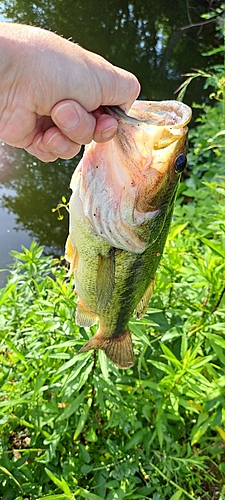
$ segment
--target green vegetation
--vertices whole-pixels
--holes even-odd
[[[102,500],[142,499],[163,500],[200,500],[225,499],[225,305],[225,179],[224,81],[221,75],[218,80],[219,99],[214,107],[203,105],[197,127],[190,132],[191,144],[189,159],[190,170],[181,183],[172,225],[165,252],[158,273],[154,295],[145,318],[139,322],[132,317],[130,323],[135,350],[135,367],[127,371],[120,371],[108,361],[103,352],[78,354],[78,350],[95,330],[76,327],[74,319],[76,298],[74,294],[72,280],[66,277],[66,270],[63,263],[42,255],[42,249],[32,244],[29,250],[24,248],[22,253],[13,252],[15,263],[7,284],[0,292],[0,454],[0,495],[3,500],[30,500],[37,499],[62,500],[79,499]]]

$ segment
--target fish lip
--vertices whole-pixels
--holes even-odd
[[[104,112],[107,114],[111,115],[111,116],[116,114],[118,118],[122,118],[122,119],[130,122],[135,124],[140,123],[138,122],[144,123],[144,122],[128,115],[118,106],[114,105],[110,106],[102,106]]]
[[[117,119],[121,120],[126,123],[132,124],[137,126],[145,124],[149,124],[152,123],[148,120],[139,120],[126,114],[119,106],[115,106],[114,105],[110,106],[102,106],[103,109],[105,113],[115,117],[116,114]]]
[[[134,117],[127,114],[118,106],[102,106],[102,108],[105,113],[115,117],[117,120],[137,127],[145,125],[153,127],[160,127],[170,129],[179,129],[183,128],[190,122],[192,114],[190,107],[183,103],[178,101],[173,100],[159,101],[143,101],[139,100],[134,103],[139,103],[148,104],[149,108],[146,113],[156,112],[160,110],[165,111],[165,123],[156,124],[153,120],[143,119],[139,119]],[[166,111],[174,112],[179,119],[176,123],[166,123]]]

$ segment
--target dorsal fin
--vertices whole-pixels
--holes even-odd
[[[144,294],[142,298],[136,307],[136,318],[138,319],[142,318],[145,314],[151,298],[155,284],[156,281],[156,277],[155,277],[151,280],[150,284]]]

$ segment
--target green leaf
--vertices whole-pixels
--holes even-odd
[[[80,496],[89,500],[102,500],[102,497],[99,496],[89,492],[87,490],[83,489],[80,488],[76,493],[76,495],[79,494]]]
[[[88,442],[97,442],[98,440],[97,434],[96,434],[95,430],[91,427],[89,427],[89,428],[85,434],[85,437]]]
[[[173,327],[167,331],[161,338],[161,342],[167,342],[179,337],[182,335],[182,332],[177,329],[176,327]]]
[[[169,500],[179,500],[183,493],[183,492],[182,490],[178,490],[171,496]]]
[[[108,364],[108,360],[104,352],[105,351],[99,350],[98,353],[100,365],[103,376],[106,381],[109,382]]]
[[[7,400],[3,401],[0,401],[0,409],[2,406],[3,410],[4,410],[11,407],[16,406],[22,403],[27,401],[27,399],[30,399],[33,395],[33,391],[31,391],[28,393],[23,395],[23,397],[16,399]]]
[[[127,444],[126,443],[125,449],[128,450],[133,447],[138,445],[143,439],[143,437],[145,433],[145,429],[140,429],[135,433]]]
[[[91,458],[89,452],[87,451],[87,447],[86,447],[82,444],[80,442],[79,446],[80,450],[81,451],[83,460],[88,464],[90,463]]]
[[[169,237],[168,235],[168,240],[170,240],[170,241],[174,239],[177,235],[178,234],[182,232],[188,224],[188,222],[186,222],[184,223],[172,226],[172,228],[170,230]]]
[[[69,418],[73,413],[75,413],[84,400],[85,397],[88,391],[88,388],[86,388],[79,394],[75,400],[68,404],[68,405],[57,419],[57,421],[62,421]]]
[[[86,404],[84,410],[79,419],[78,424],[73,437],[73,439],[75,442],[77,438],[82,431],[86,422],[87,417],[90,410],[91,405],[92,401],[91,397],[88,402],[88,404]]]
[[[80,359],[73,371],[68,371],[68,378],[67,378],[65,383],[71,385],[71,382],[77,379],[78,379],[79,375],[86,371],[88,366],[88,359],[87,357],[83,359]],[[88,353],[89,355],[90,358],[90,353]],[[80,383],[80,379],[79,377],[79,381]]]
[[[0,290],[0,306],[4,305],[6,302],[8,297],[10,298],[12,293],[15,291],[16,287],[16,283],[15,283],[5,289]]]
[[[83,466],[82,464],[81,471],[82,473],[86,475],[90,473],[92,470],[94,466],[92,465],[84,464]]]
[[[214,355],[208,355],[210,356],[206,356],[201,359],[197,358],[191,363],[192,369],[194,368],[196,369],[208,363],[214,358]]]
[[[164,357],[169,361],[176,366],[176,367],[181,368],[182,364],[181,363],[173,353],[165,344],[161,344],[161,347],[165,355]]]
[[[26,360],[24,355],[18,350],[13,342],[7,338],[5,338],[5,342],[12,350],[17,356],[19,360],[24,362],[26,365]]]
[[[66,371],[73,366],[76,362],[81,360],[81,355],[77,354],[67,362],[65,363],[61,366],[60,367],[56,373],[59,374],[63,372],[64,371]]]
[[[160,362],[152,360],[150,360],[150,363],[157,368],[162,371],[170,375],[174,375],[174,372],[171,367],[170,368],[167,364]]]
[[[211,240],[209,240],[205,238],[201,238],[201,241],[214,251],[217,255],[222,256],[224,259],[225,257],[225,249],[222,248],[222,244],[218,242],[215,242]]]
[[[49,495],[38,497],[37,500],[44,500],[42,499],[49,500],[71,500],[72,497],[70,496],[69,498],[67,495],[63,494],[52,494],[54,495]]]
[[[221,323],[217,322],[216,324],[210,326],[211,328],[212,329],[219,332],[225,332],[225,323]],[[225,339],[221,338],[221,343],[223,343],[224,348],[225,346]],[[218,339],[217,341],[219,342]]]
[[[186,355],[188,347],[188,343],[187,336],[186,332],[183,332],[181,344],[181,350],[180,354],[182,359],[184,359]]]
[[[94,361],[91,361],[88,366],[83,370],[79,378],[79,382],[77,387],[77,391],[79,391],[83,386],[86,382],[89,377],[89,376],[92,371],[94,363]]]
[[[194,434],[192,438],[191,444],[192,446],[198,442],[199,442],[200,438],[204,435],[207,430],[210,423],[210,421],[208,418],[197,430]]]
[[[160,447],[162,450],[163,440],[163,433],[162,422],[161,418],[159,418],[156,423],[156,429],[159,442]]]
[[[220,345],[217,344],[211,340],[211,345],[216,354],[217,354],[218,358],[225,367],[225,354],[224,349],[221,348]]]
[[[205,335],[209,340],[214,342],[218,345],[224,349],[225,349],[225,338],[224,338],[221,336],[216,334],[206,333],[205,334]],[[224,324],[218,323],[214,325],[210,325],[210,329],[211,328],[214,326],[216,327],[215,329],[216,331],[218,326],[218,331],[220,331],[224,326]]]
[[[69,498],[72,498],[73,496],[71,491],[68,485],[62,476],[61,481],[62,485],[62,489],[66,495],[68,495]]]
[[[51,471],[45,467],[45,471],[48,476],[53,482],[53,483],[63,491],[68,498],[72,499],[72,494],[69,487],[63,478],[61,480],[54,475],[52,471]]]
[[[12,479],[14,483],[18,486],[21,491],[23,491],[21,486],[19,482],[17,480],[9,470],[2,466],[0,466],[0,470]]]

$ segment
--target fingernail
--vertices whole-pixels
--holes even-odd
[[[68,140],[65,136],[64,138],[61,133],[57,132],[46,142],[46,146],[50,146],[51,150],[56,152],[59,153],[64,153],[68,148]]]
[[[106,129],[101,132],[101,137],[105,140],[109,140],[109,139],[113,138],[113,137],[117,131],[117,127],[116,126],[112,126]]]
[[[60,105],[54,113],[54,117],[58,118],[57,119],[57,121],[61,126],[61,127],[65,129],[70,130],[74,129],[79,123],[80,122],[80,118],[77,112],[73,107],[71,104],[65,103],[67,104],[64,104]]]

